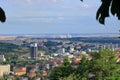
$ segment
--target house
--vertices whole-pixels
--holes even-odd
[[[116,61],[118,64],[120,62],[120,58],[117,58]]]
[[[29,73],[29,77],[31,77],[31,78],[36,76],[36,74],[34,70],[31,70]]]
[[[13,67],[13,69],[14,75],[21,76],[21,75],[25,75],[26,73],[26,67]]]
[[[7,80],[15,80],[15,77],[13,76],[8,76]]]
[[[92,60],[92,58],[93,57],[89,56],[87,58],[88,61]]]
[[[83,59],[81,57],[77,57],[76,59],[75,57],[74,63],[78,63]]]
[[[120,54],[119,52],[116,56],[116,62],[119,63],[120,61]]]
[[[6,60],[4,56],[5,55],[0,55],[0,61],[4,61],[2,62],[6,61]]]
[[[42,72],[42,76],[45,77],[47,76],[47,73],[44,69]]]
[[[0,77],[3,77],[4,74],[9,74],[10,72],[10,65],[8,64],[6,65],[0,65]]]

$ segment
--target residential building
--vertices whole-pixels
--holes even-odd
[[[65,48],[62,48],[58,50],[58,53],[63,53],[61,54],[65,53]]]
[[[37,50],[38,48],[37,43],[34,43],[30,45],[30,54],[31,58],[36,58],[37,56]]]
[[[4,74],[9,74],[10,72],[10,65],[8,64],[6,65],[0,65],[0,77],[3,77]]]
[[[0,55],[0,61],[6,61],[5,57],[3,56],[5,55]]]
[[[36,75],[35,71],[33,70],[32,69],[29,73],[29,77],[35,77]]]
[[[26,67],[13,67],[14,76],[15,75],[20,76],[26,74]]]

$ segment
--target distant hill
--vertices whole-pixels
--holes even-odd
[[[15,40],[16,38],[17,37],[9,36],[0,36],[0,40]]]
[[[19,46],[12,44],[8,43],[4,43],[0,42],[0,53],[5,53],[14,51],[15,49],[19,49]]]

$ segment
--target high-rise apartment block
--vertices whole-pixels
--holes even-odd
[[[37,56],[37,52],[38,48],[37,43],[34,43],[30,45],[30,54],[31,58],[36,58]]]

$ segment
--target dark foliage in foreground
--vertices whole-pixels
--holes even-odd
[[[98,10],[96,14],[96,18],[101,24],[105,24],[105,18],[108,17],[109,17],[110,11],[112,15],[117,17],[119,21],[120,19],[120,0],[101,0],[102,3]],[[82,1],[84,0],[80,0]]]
[[[0,7],[0,20],[1,22],[5,22],[6,18],[4,10]]]

